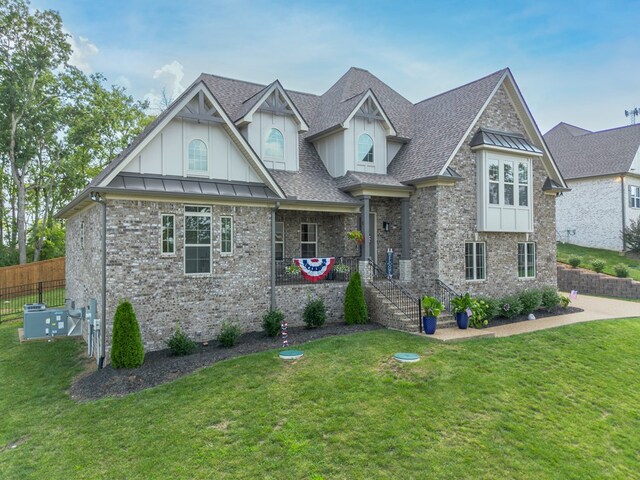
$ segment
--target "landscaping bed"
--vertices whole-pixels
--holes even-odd
[[[536,319],[534,320],[529,320],[528,315],[522,314],[514,317],[510,319],[499,317],[490,320],[488,325],[484,328],[488,328],[529,321],[534,322],[539,319],[547,317],[571,314],[583,312],[583,309],[570,306],[566,308],[559,307],[549,310],[541,310],[534,312]]]
[[[102,369],[92,371],[77,378],[70,389],[70,396],[77,401],[94,400],[109,396],[119,397],[171,381],[190,373],[198,369],[226,359],[282,347],[281,337],[268,337],[263,331],[246,333],[241,336],[238,344],[230,348],[219,347],[214,339],[210,341],[208,347],[198,342],[196,353],[184,356],[172,356],[168,349],[146,353],[143,366],[133,369],[114,369],[108,365]],[[309,341],[331,336],[347,334],[384,328],[378,324],[350,325],[339,323],[330,323],[318,328],[310,329],[303,327],[288,327],[288,340],[290,346],[299,345]]]

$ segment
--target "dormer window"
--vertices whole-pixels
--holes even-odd
[[[372,163],[374,160],[374,146],[373,139],[367,134],[363,134],[359,136],[358,145],[358,161],[363,162],[368,162]]]
[[[265,158],[274,161],[284,161],[284,138],[282,133],[277,128],[272,128],[269,132],[266,139],[265,146]]]
[[[208,173],[208,157],[206,144],[202,140],[196,139],[189,142],[188,153],[188,171],[197,174],[204,174]]]

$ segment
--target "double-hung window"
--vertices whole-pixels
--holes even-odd
[[[313,223],[301,223],[301,258],[315,258],[317,255],[317,224]]]
[[[536,274],[536,262],[535,243],[531,242],[524,242],[522,243],[518,243],[518,278],[535,278]]]
[[[486,280],[486,250],[484,242],[465,242],[465,280]]]
[[[275,222],[275,260],[284,260],[284,222]]]
[[[233,255],[233,217],[229,216],[221,216],[221,242],[220,251],[222,255]]]
[[[185,206],[185,248],[184,261],[186,274],[207,274],[211,273],[211,207],[197,206]]]
[[[162,214],[161,219],[161,253],[164,255],[171,255],[175,253],[175,216],[172,214]]]
[[[632,208],[640,208],[640,186],[636,186],[630,185],[629,188],[629,207]]]

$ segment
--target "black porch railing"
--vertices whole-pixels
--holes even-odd
[[[335,257],[335,262],[330,272],[321,282],[349,282],[353,273],[358,271],[358,265],[359,257],[352,257],[343,256],[339,257]],[[293,285],[309,283],[302,275],[299,269],[295,264],[291,258],[286,260],[276,260],[276,285]]]
[[[0,323],[9,319],[22,318],[25,303],[43,303],[50,307],[65,305],[65,279],[51,281],[40,282],[11,287],[0,288]]]
[[[369,284],[389,301],[410,320],[418,323],[420,332],[422,332],[421,309],[420,298],[415,296],[395,280],[387,275],[386,269],[383,269],[370,260],[369,265],[371,269],[371,275],[369,278]]]
[[[452,312],[451,307],[451,300],[459,294],[439,279],[434,280],[433,294],[436,298],[442,302],[446,311]]]

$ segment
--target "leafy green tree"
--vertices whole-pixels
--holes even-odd
[[[623,240],[625,245],[628,250],[634,253],[640,253],[640,220],[631,220],[629,227],[625,227],[624,231],[622,233]]]
[[[362,284],[360,272],[355,272],[351,277],[345,293],[344,308],[344,319],[347,324],[366,324],[368,321],[368,314]]]
[[[126,300],[120,302],[116,310],[114,318],[111,353],[110,357],[112,367],[117,368],[138,368],[144,361],[144,351],[142,342],[140,329],[132,304]]]

